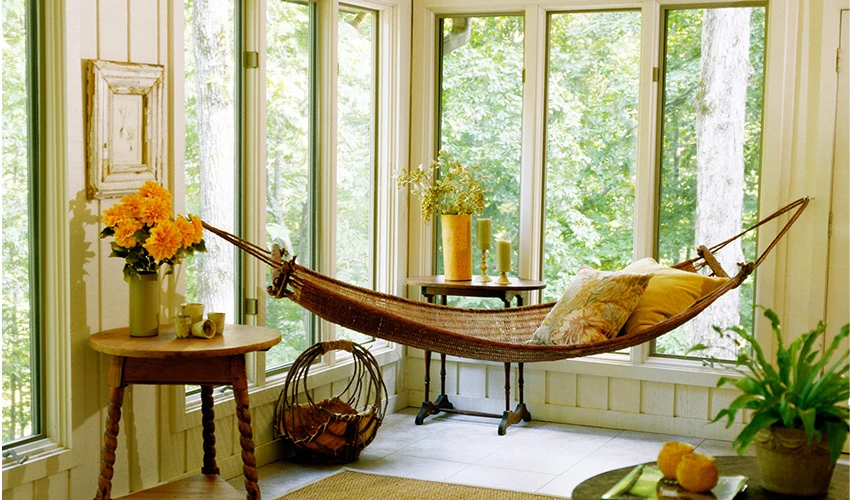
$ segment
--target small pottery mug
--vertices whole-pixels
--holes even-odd
[[[192,336],[200,338],[208,339],[212,338],[215,334],[215,326],[213,322],[209,320],[203,320],[192,324],[191,332]]]
[[[215,333],[219,334],[223,333],[225,325],[225,313],[221,312],[211,312],[207,314],[207,318],[212,321],[215,325]]]
[[[187,338],[190,336],[192,324],[192,320],[191,316],[185,315],[175,315],[173,318],[173,323],[175,328],[175,332],[176,338]]]
[[[192,324],[203,321],[204,309],[204,305],[201,303],[186,303],[182,305],[183,315],[187,315],[192,317]]]

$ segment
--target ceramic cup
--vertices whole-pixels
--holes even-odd
[[[186,303],[182,305],[183,315],[187,315],[192,317],[192,324],[194,324],[203,321],[204,311],[204,305],[201,303]]]
[[[208,339],[212,338],[215,334],[215,326],[213,322],[209,320],[203,320],[192,324],[191,331],[192,336],[200,338]]]
[[[207,314],[207,318],[212,321],[215,325],[215,333],[219,334],[223,333],[225,325],[225,313],[221,312],[211,312]]]
[[[186,338],[190,336],[192,324],[192,320],[191,316],[185,315],[175,315],[173,318],[173,322],[175,329],[175,334],[177,338]]]

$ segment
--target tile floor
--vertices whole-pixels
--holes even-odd
[[[417,409],[409,408],[386,417],[375,439],[362,453],[357,461],[341,466],[311,466],[283,460],[259,468],[259,483],[263,498],[272,499],[333,473],[343,467],[388,475],[536,493],[568,498],[576,485],[588,478],[605,471],[655,460],[663,443],[671,440],[687,442],[697,447],[697,452],[713,455],[731,455],[735,453],[728,442],[661,434],[654,434],[533,421],[511,426],[505,436],[497,436],[498,419],[444,414],[429,417],[420,427],[413,423]],[[242,476],[231,479],[230,483],[240,491],[244,488]]]

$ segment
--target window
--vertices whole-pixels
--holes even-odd
[[[375,288],[375,215],[376,161],[377,34],[377,12],[351,7],[340,7],[338,27],[338,58],[339,64],[337,118],[337,138],[336,277],[346,282],[369,288]],[[336,336],[361,343],[370,341],[375,338],[338,326]]]
[[[519,221],[519,187],[522,140],[523,61],[524,18],[514,15],[450,17],[440,19],[439,79],[440,83],[439,120],[439,149],[444,150],[461,163],[480,166],[486,179],[482,182],[489,200],[481,217],[492,219],[492,233],[495,239],[512,240],[512,248],[517,248]],[[451,297],[448,304],[467,307],[502,307],[498,301]],[[437,272],[442,273],[441,238],[437,238]],[[481,262],[480,250],[475,248],[472,259],[475,264]],[[516,269],[517,262],[515,256],[511,268]]]
[[[666,264],[691,258],[696,245],[716,243],[739,232],[757,220],[760,170],[764,69],[765,7],[679,8],[665,12],[660,161],[660,192],[658,216],[658,258]],[[754,285],[750,279],[741,288],[730,291],[709,308],[677,331],[655,341],[655,354],[683,356],[696,342],[711,345],[708,356],[735,359],[735,346],[722,343],[710,326],[752,325]],[[738,262],[752,262],[755,257],[755,235],[748,237],[723,249],[717,256],[727,273],[734,275]]]
[[[414,33],[434,31],[434,44],[422,43],[413,55],[412,81],[428,84],[412,102],[412,156],[418,164],[445,148],[469,164],[480,163],[491,177],[487,216],[494,218],[494,232],[503,231],[515,242],[518,276],[547,282],[539,301],[556,300],[582,264],[605,270],[620,270],[637,257],[651,256],[668,265],[690,258],[699,244],[714,244],[733,236],[758,219],[761,172],[766,2],[731,1],[723,4],[665,6],[643,0],[640,9],[599,9],[582,2],[550,11],[536,3],[511,4],[525,16],[501,13],[504,4],[467,6],[462,16],[439,0],[424,0],[416,4]],[[647,355],[701,358],[688,350],[697,342],[714,343],[712,325],[752,324],[755,279],[750,281],[676,332],[633,350],[630,362],[643,363]],[[439,227],[433,235],[411,217],[412,241],[434,241],[431,259],[436,263],[412,261],[411,269],[422,274],[441,269]],[[736,251],[719,257],[730,274],[737,272],[737,262],[755,259],[755,234]],[[454,300],[451,305],[478,306],[475,301]]]
[[[230,232],[234,231],[237,216],[234,141],[236,132],[234,55],[235,32],[233,4],[223,2],[212,8],[210,3],[185,0],[184,56],[185,78],[185,170],[186,212],[195,214],[211,225]],[[224,312],[230,323],[236,318],[236,280],[234,247],[218,237],[208,235],[205,239],[207,252],[194,254],[186,259],[186,301],[203,303],[206,311]]]
[[[32,439],[42,434],[41,340],[39,322],[40,291],[39,287],[38,195],[39,191],[36,124],[37,110],[37,90],[36,3],[23,0],[4,1],[3,11],[2,80],[0,87],[0,102],[2,106],[2,132],[0,136],[3,178],[2,208],[2,268],[0,275],[2,282],[2,393],[3,446]]]
[[[390,98],[379,84],[380,42],[384,34],[392,36],[393,25],[381,22],[381,11],[354,5],[329,4],[327,9],[319,9],[315,2],[291,1],[263,2],[249,5],[200,2],[185,2],[185,150],[187,211],[198,214],[205,221],[268,249],[279,244],[300,264],[360,286],[376,288],[390,281],[375,272],[381,249],[388,246],[388,228],[378,228],[379,180],[388,187],[393,166],[383,163],[378,151],[389,151],[387,125],[379,123],[380,99]],[[206,239],[209,252],[196,255],[187,266],[186,298],[226,312],[235,321],[265,325],[282,332],[282,342],[271,348],[257,366],[272,374],[283,370],[312,343],[335,335],[366,343],[373,338],[339,328],[326,329],[312,314],[289,300],[272,298],[264,292],[271,279],[271,268],[249,258],[215,236]],[[320,14],[336,25],[336,30],[318,30]],[[336,74],[330,75],[330,59],[339,63]]]
[[[581,265],[589,265],[598,269],[617,270],[629,264],[633,256],[635,187],[637,155],[637,126],[640,48],[640,12],[582,12],[578,13],[552,13],[549,18],[548,37],[545,190],[545,211],[543,273],[547,285],[543,300],[556,301]]]
[[[299,263],[308,267],[315,266],[316,217],[315,188],[316,183],[314,142],[315,110],[314,74],[315,70],[315,23],[314,4],[289,2],[267,2],[266,21],[266,80],[265,84],[266,100],[266,167],[266,236],[269,246],[276,243],[296,257]],[[283,341],[267,352],[267,368],[279,368],[292,361],[305,349],[315,341],[315,320],[311,314],[291,301],[275,299],[266,294],[266,325],[282,331]],[[271,271],[266,274],[267,285],[271,283]]]

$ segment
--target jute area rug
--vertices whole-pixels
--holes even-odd
[[[345,470],[310,484],[283,496],[278,500],[372,500],[395,499],[419,499],[436,498],[470,500],[535,500],[552,499],[549,496],[430,481],[389,476]]]

